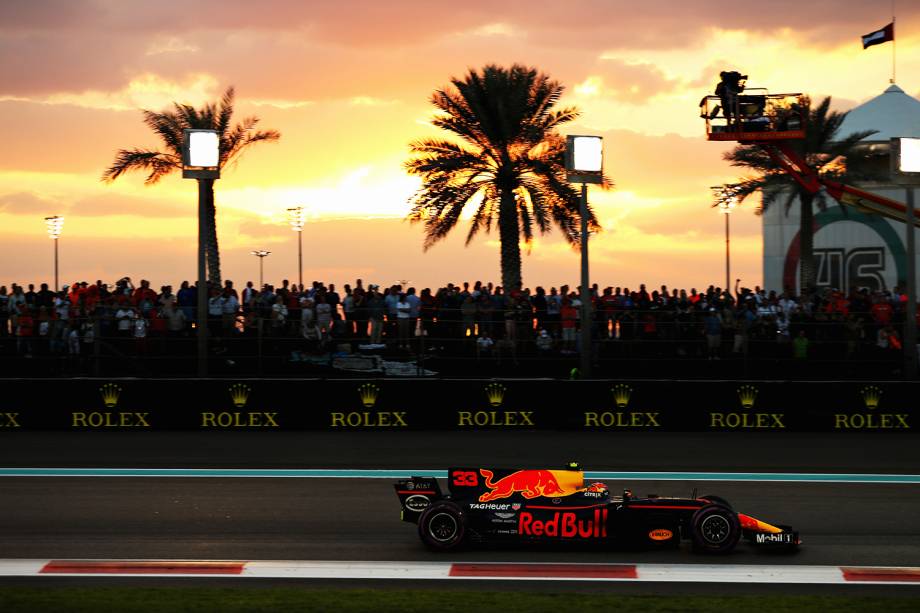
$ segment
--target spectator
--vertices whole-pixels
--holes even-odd
[[[237,319],[239,312],[239,303],[236,292],[232,288],[232,284],[228,281],[223,292],[221,303],[222,311],[222,326],[224,334],[228,336],[236,332]]]
[[[409,305],[409,335],[411,337],[417,334],[418,326],[418,321],[420,316],[421,306],[421,300],[416,294],[416,288],[410,286],[406,293],[406,301]]]
[[[33,342],[34,324],[30,307],[26,302],[20,308],[18,313],[16,330],[17,346],[17,353],[27,358],[31,358],[33,353]]]
[[[314,309],[317,329],[321,340],[327,338],[331,334],[333,315],[333,310],[332,305],[327,302],[327,297],[321,293],[318,296]]]
[[[396,304],[397,312],[398,342],[400,349],[410,350],[409,340],[410,324],[410,316],[411,306],[407,299],[406,294],[400,293]],[[469,296],[468,299],[473,300]]]
[[[574,351],[575,347],[576,334],[576,330],[578,314],[577,310],[569,298],[563,300],[561,311],[562,347],[564,351]]]
[[[381,344],[382,340],[384,320],[384,316],[386,309],[384,298],[379,292],[379,286],[372,283],[369,287],[367,302],[367,309],[370,326],[370,344]]]
[[[10,299],[7,288],[6,286],[0,286],[0,337],[6,337],[9,335]]]
[[[720,352],[722,337],[722,321],[715,307],[709,307],[704,322],[704,332],[706,337],[707,351],[707,356],[709,360],[716,360],[720,359],[719,352]]]
[[[467,293],[460,307],[463,329],[462,336],[467,337],[473,337],[476,335],[475,322],[477,311],[477,307],[471,294]]]
[[[793,342],[793,359],[803,361],[808,358],[809,347],[810,343],[808,338],[807,338],[805,330],[800,330]]]
[[[551,337],[546,329],[540,329],[536,337],[535,343],[539,354],[545,357],[552,353],[554,342],[553,338]]]

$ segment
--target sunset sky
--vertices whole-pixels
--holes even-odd
[[[775,0],[767,5],[690,0],[636,3],[610,0],[425,2],[234,0],[1,0],[0,5],[0,113],[4,128],[0,169],[0,284],[53,281],[52,249],[42,218],[56,213],[67,216],[60,245],[62,282],[149,278],[155,286],[195,277],[196,193],[194,182],[175,177],[145,188],[142,175],[130,175],[108,185],[98,179],[119,148],[159,146],[143,123],[139,109],[163,110],[174,100],[198,105],[217,99],[229,84],[237,87],[236,119],[257,114],[263,127],[281,131],[281,141],[255,146],[215,184],[224,276],[240,283],[259,278],[253,248],[273,251],[265,262],[267,280],[296,279],[296,235],[285,225],[284,209],[303,204],[309,213],[304,235],[304,278],[341,284],[359,278],[387,285],[403,278],[419,288],[467,280],[500,281],[497,232],[464,247],[466,224],[446,241],[423,253],[421,228],[403,220],[418,182],[403,171],[410,141],[439,132],[430,125],[430,93],[471,68],[517,62],[536,67],[567,86],[562,105],[577,105],[583,116],[565,132],[603,135],[606,170],[617,186],[607,193],[592,188],[590,198],[605,231],[591,241],[592,281],[605,285],[703,287],[724,281],[724,221],[710,206],[710,187],[740,176],[719,157],[727,146],[705,141],[696,103],[713,88],[721,69],[737,69],[750,75],[748,85],[834,98],[836,108],[848,109],[884,91],[891,74],[891,43],[862,50],[859,37],[890,22],[890,3],[859,0]],[[526,286],[577,284],[579,257],[556,233],[538,238],[522,266]],[[760,220],[753,200],[732,215],[732,274],[750,286],[762,282]],[[898,84],[911,96],[920,93],[920,3],[899,1],[896,31]]]

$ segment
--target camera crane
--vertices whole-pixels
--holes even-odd
[[[799,185],[811,194],[818,194],[822,189],[841,204],[851,206],[863,212],[876,214],[905,223],[907,215],[905,204],[820,176],[794,148],[791,141],[804,139],[807,114],[801,94],[770,94],[760,88],[749,88],[732,99],[732,109],[718,117],[720,97],[712,95],[704,97],[700,104],[702,117],[706,123],[707,141],[734,141],[758,146]],[[913,223],[920,228],[920,217]]]

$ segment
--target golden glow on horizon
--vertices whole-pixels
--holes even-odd
[[[617,185],[611,193],[593,189],[589,199],[606,231],[592,239],[592,259],[601,275],[615,269],[657,274],[663,270],[721,278],[721,218],[709,214],[709,186],[739,177],[738,172],[720,160],[721,146],[704,142],[696,103],[714,88],[719,68],[736,67],[751,75],[749,85],[810,93],[817,98],[830,93],[846,107],[883,92],[890,72],[890,50],[880,46],[863,52],[858,37],[866,27],[855,27],[851,41],[830,45],[787,27],[764,34],[713,27],[704,38],[658,48],[605,49],[608,39],[563,48],[548,44],[532,21],[487,12],[435,38],[400,39],[363,48],[361,38],[324,46],[316,30],[251,29],[211,32],[192,29],[137,37],[137,56],[121,67],[125,78],[112,84],[92,79],[31,94],[0,88],[0,104],[13,133],[4,144],[11,153],[0,157],[0,242],[43,240],[42,215],[58,211],[68,216],[65,246],[80,240],[102,259],[114,243],[152,244],[158,235],[187,245],[196,236],[196,190],[177,176],[147,188],[140,173],[103,186],[97,179],[119,147],[157,147],[156,139],[143,124],[138,108],[164,109],[175,100],[197,105],[216,100],[225,85],[238,85],[235,120],[257,114],[261,127],[281,130],[281,143],[254,146],[215,186],[221,246],[230,266],[246,266],[253,246],[271,246],[275,254],[267,265],[281,271],[294,265],[284,249],[295,249],[284,214],[291,206],[305,205],[304,237],[317,271],[350,276],[387,268],[395,278],[401,266],[488,269],[473,276],[497,280],[497,231],[464,249],[465,221],[447,242],[421,254],[421,226],[386,221],[403,219],[419,183],[402,169],[412,139],[445,135],[431,125],[430,93],[471,66],[518,61],[534,64],[569,86],[560,106],[577,105],[583,113],[565,132],[604,134],[606,172]],[[750,200],[732,215],[733,265],[755,271],[760,269],[760,220],[752,214],[758,203]],[[524,268],[561,278],[574,258],[572,249],[555,234],[535,238]],[[920,39],[904,27],[898,33],[898,72],[903,89],[915,95],[920,84]],[[41,136],[56,143],[55,152],[30,152],[26,132],[15,128],[32,123],[50,126]],[[162,254],[153,246],[141,249],[137,259],[155,266]],[[286,53],[307,53],[313,59],[323,52],[322,61],[285,61]],[[368,233],[382,226],[399,235],[391,242]],[[401,70],[382,70],[378,55]],[[95,271],[104,265],[94,261],[83,268]],[[104,264],[105,270],[118,268],[118,261]],[[33,258],[19,250],[12,258]]]

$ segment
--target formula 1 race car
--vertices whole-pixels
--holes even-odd
[[[395,488],[402,507],[401,520],[418,524],[420,539],[432,550],[447,551],[469,542],[569,542],[677,547],[682,539],[691,541],[695,552],[724,554],[732,551],[742,537],[756,545],[793,549],[800,544],[799,534],[787,525],[772,525],[735,511],[727,501],[717,496],[693,494],[690,498],[634,497],[628,489],[620,496],[611,496],[603,482],[584,485],[583,472],[574,465],[564,470],[515,470],[472,468],[449,468],[448,473],[449,494],[443,495],[435,477],[414,477],[396,482]]]

